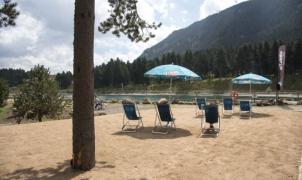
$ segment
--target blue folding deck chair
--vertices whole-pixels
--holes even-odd
[[[226,112],[230,112],[230,115],[234,114],[233,113],[233,102],[232,98],[223,98],[223,115],[227,114],[226,113]]]
[[[169,129],[173,128],[176,129],[175,120],[175,119],[173,116],[170,106],[170,104],[161,104],[157,103],[155,104],[156,114],[155,121],[153,131],[152,129],[152,133],[159,134],[168,134],[169,130]],[[167,125],[163,125],[164,121],[166,124]],[[161,131],[164,129],[166,129],[166,131]]]
[[[203,115],[204,107],[206,104],[206,98],[195,98],[196,106],[196,118],[200,113],[201,111],[201,115]]]
[[[143,127],[143,123],[142,118],[140,115],[139,109],[137,107],[134,103],[123,103],[123,107],[124,111],[123,120],[122,132],[136,132],[138,128]],[[131,122],[135,122],[136,120],[137,124],[133,125],[131,125]]]
[[[203,108],[205,108],[205,115],[203,119],[202,117],[201,126],[201,136],[205,134],[214,134],[211,132],[213,132],[217,135],[219,134],[220,130],[220,118],[218,109],[218,105],[214,104],[210,104],[212,105],[207,105]],[[206,124],[208,124],[211,126],[208,128],[206,128]],[[214,125],[214,124],[218,124],[216,128]]]
[[[252,112],[251,102],[249,101],[240,101],[240,117],[245,112],[249,113],[249,117],[251,118]]]

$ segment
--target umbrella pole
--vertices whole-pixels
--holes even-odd
[[[170,80],[170,86],[169,91],[170,89],[169,98],[169,102],[171,100],[172,88],[172,77]]]
[[[249,91],[251,95],[251,85],[252,87],[251,82],[250,80],[250,88]]]

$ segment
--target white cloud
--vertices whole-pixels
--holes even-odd
[[[1,44],[6,45],[25,42],[28,41],[33,43],[37,42],[40,33],[43,27],[43,24],[30,16],[26,14],[21,14],[18,18],[18,26],[5,29],[6,28],[1,29],[0,37],[1,41]]]
[[[146,20],[147,22],[152,23],[155,19],[155,10],[148,1],[138,1],[137,8],[138,6],[138,12],[142,19]]]
[[[187,10],[183,10],[180,12],[184,15],[187,15],[188,13],[188,11]]]
[[[48,48],[40,49],[33,50],[32,53],[27,53],[24,55],[12,57],[7,57],[1,58],[0,63],[0,68],[21,68],[26,70],[30,70],[33,66],[38,65],[36,64],[44,65],[48,68],[50,68],[51,72],[54,73],[64,71],[72,70],[72,49],[67,46],[64,45],[60,46],[53,46]]]
[[[148,22],[151,23],[155,21],[157,15],[163,18],[167,17],[168,15],[168,7],[171,7],[173,3],[169,4],[168,1],[169,0],[139,0],[137,6],[139,15]]]
[[[51,72],[54,73],[73,69],[73,26],[74,0],[45,0],[41,1],[33,0],[23,0],[18,2],[18,8],[21,13],[17,20],[17,26],[13,27],[0,29],[0,68],[21,68],[27,70],[31,69],[35,65],[40,64],[50,68]],[[171,0],[139,0],[138,8],[140,16],[145,19],[150,23],[155,22],[163,22],[163,26],[154,32],[156,37],[145,43],[136,43],[132,42],[125,37],[117,38],[109,33],[105,34],[96,31],[95,36],[95,65],[98,65],[109,60],[111,58],[119,58],[132,61],[136,58],[146,49],[162,40],[172,32],[181,27],[174,25],[162,21],[170,21],[171,16],[168,9],[176,9],[178,4],[168,2]],[[104,20],[108,17],[108,12],[109,6],[107,0],[96,0],[96,10],[95,30],[100,22]]]
[[[170,3],[169,6],[169,8],[174,9],[175,7],[175,3]]]
[[[154,32],[156,36],[152,39],[146,43],[141,43],[143,42],[138,43],[132,42],[125,37],[117,38],[115,36],[109,35],[105,35],[101,36],[95,40],[95,65],[99,65],[109,60],[112,58],[114,59],[118,57],[123,60],[127,60],[131,61],[138,57],[145,49],[150,47],[154,45],[165,38],[172,32],[177,29],[179,28],[175,26],[164,26],[164,25],[156,31]]]
[[[73,34],[72,23],[72,14],[73,4],[71,0],[65,1],[50,1],[45,0],[45,4],[39,1],[27,0],[26,2],[22,1],[18,2],[18,8],[21,13],[19,17],[17,18],[15,27],[4,28],[0,29],[0,68],[21,68],[27,70],[31,69],[35,65],[40,64],[50,68],[51,72],[54,73],[64,70],[71,70],[72,66],[72,38]],[[71,6],[70,9],[65,7]],[[62,18],[62,14],[64,14],[64,18]]]
[[[95,65],[99,65],[110,60],[110,58],[116,59],[117,57],[125,61],[132,61],[140,55],[145,49],[150,47],[154,45],[165,38],[173,31],[179,28],[179,27],[172,25],[162,25],[160,28],[152,32],[157,36],[146,43],[141,43],[143,42],[138,43],[132,42],[125,37],[118,38],[114,36],[109,33],[105,35],[97,32],[95,40]],[[160,22],[157,20],[159,16],[162,18],[168,17],[168,13],[167,8],[172,5],[167,0],[138,0],[138,12],[142,19],[146,20],[149,23],[156,22]],[[101,16],[109,16],[104,14]],[[98,9],[95,13],[97,14]]]
[[[203,19],[209,16],[210,15],[217,13],[220,11],[225,9],[234,5],[248,0],[203,0],[205,1],[201,4],[200,11],[200,19]]]
[[[109,4],[107,0],[96,0],[95,3],[95,14],[96,20],[96,24],[97,26],[100,21],[104,21],[109,15],[109,12],[108,11],[110,8]]]

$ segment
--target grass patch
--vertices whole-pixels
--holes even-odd
[[[0,107],[0,123],[6,123],[7,119],[6,119],[8,116],[12,109],[12,104],[8,103],[8,104],[2,107]]]

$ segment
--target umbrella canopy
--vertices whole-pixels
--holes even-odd
[[[271,80],[268,79],[262,76],[256,74],[250,73],[248,74],[242,75],[237,77],[232,80],[232,83],[235,84],[249,84],[250,86],[249,92],[251,93],[251,88],[252,84],[271,84]]]
[[[201,77],[195,73],[188,69],[184,67],[177,65],[170,64],[168,65],[161,65],[153,68],[145,73],[144,72],[144,77],[155,78],[161,78],[170,79],[170,92],[172,92],[172,80],[174,79],[193,80],[201,80]],[[170,99],[170,94],[169,96],[169,101]]]
[[[248,74],[242,75],[233,79],[232,82],[235,84],[271,84],[271,80],[268,79],[262,76],[256,74],[250,73]]]
[[[200,76],[188,69],[184,67],[177,65],[169,64],[171,65],[161,65],[154,68],[148,71],[144,74],[144,77],[157,78],[178,79],[191,80],[200,80],[201,78]]]

